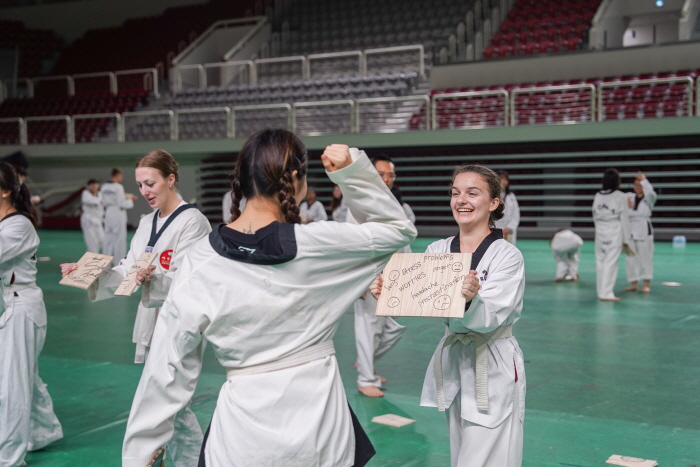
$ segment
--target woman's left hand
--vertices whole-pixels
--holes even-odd
[[[470,270],[468,275],[464,279],[461,292],[468,302],[472,300],[477,294],[480,289],[480,283],[475,270]]]
[[[135,283],[140,286],[147,282],[150,282],[154,275],[154,271],[156,266],[152,265],[147,268],[141,269],[137,272],[135,279]]]

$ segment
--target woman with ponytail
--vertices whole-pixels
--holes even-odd
[[[308,155],[299,138],[285,130],[264,130],[252,136],[240,150],[234,172],[232,222],[219,227],[189,250],[157,322],[152,349],[133,404],[123,449],[123,466],[144,466],[172,434],[172,416],[190,400],[200,374],[205,340],[210,342],[219,363],[226,368],[227,380],[221,390],[200,458],[200,466],[215,467],[244,466],[269,467],[344,467],[364,465],[374,453],[371,444],[349,409],[332,341],[342,315],[382,269],[393,253],[414,239],[417,233],[363,152],[340,144],[326,147],[321,159],[330,180],[340,186],[350,210],[361,225],[323,221],[300,225],[299,204],[306,195]],[[241,212],[238,201],[247,197],[246,206]]]
[[[0,166],[0,286],[3,298],[0,304],[0,466],[23,466],[26,452],[40,449],[63,437],[62,428],[53,410],[52,400],[38,372],[38,358],[46,337],[47,317],[42,291],[36,284],[36,256],[39,240],[36,230],[36,215],[28,188],[21,182],[12,166],[3,162]]]

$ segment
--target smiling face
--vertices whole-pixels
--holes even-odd
[[[460,227],[476,228],[486,226],[488,228],[490,213],[498,208],[500,202],[498,198],[491,198],[489,191],[489,187],[485,180],[478,174],[473,172],[465,172],[456,176],[451,189],[451,199],[450,204],[455,220]]]
[[[171,189],[175,182],[175,176],[171,173],[167,178],[162,176],[161,172],[157,169],[149,167],[139,167],[135,169],[136,181],[141,194],[146,200],[151,208],[156,209],[162,209],[166,206],[173,196],[177,197],[175,188]]]

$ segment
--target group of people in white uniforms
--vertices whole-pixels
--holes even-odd
[[[81,194],[81,210],[80,223],[87,249],[88,252],[99,253],[103,252],[104,238],[104,207],[99,185],[98,181],[90,178]]]
[[[341,187],[350,211],[361,224],[322,222],[300,224],[299,206],[306,193],[307,153],[300,140],[287,130],[266,130],[251,136],[239,153],[235,171],[232,223],[220,226],[189,249],[157,321],[150,352],[128,422],[123,454],[123,466],[142,466],[171,438],[173,417],[190,400],[200,371],[204,340],[208,341],[227,373],[205,441],[201,465],[210,467],[247,466],[327,467],[364,465],[371,447],[352,416],[340,378],[332,340],[343,313],[381,271],[392,254],[415,239],[415,229],[363,152],[340,145],[328,146],[321,157],[329,178]],[[249,200],[241,213],[237,203],[244,195]]]
[[[36,231],[36,212],[33,207],[29,190],[20,180],[14,168],[6,163],[0,163],[0,290],[2,297],[0,304],[0,467],[16,467],[25,465],[24,459],[27,452],[40,449],[63,437],[62,427],[54,412],[51,397],[39,375],[38,360],[46,338],[47,319],[42,290],[36,284],[36,267],[39,238]]]
[[[160,314],[160,309],[170,289],[174,277],[181,265],[185,254],[192,244],[207,235],[211,230],[209,222],[195,206],[184,203],[177,192],[178,166],[172,156],[165,151],[157,150],[142,157],[137,161],[135,170],[136,182],[141,193],[154,211],[142,218],[132,240],[128,254],[114,268],[104,271],[88,290],[89,298],[94,301],[112,298],[114,293],[142,253],[157,253],[154,264],[139,271],[136,279],[138,285],[142,285],[141,300],[138,307],[133,334],[133,341],[136,345],[135,363],[147,362],[155,326]],[[167,447],[175,467],[195,467],[198,461],[202,437],[201,427],[192,411],[186,405],[174,419],[174,437]],[[76,268],[75,262],[61,265],[64,276]]]
[[[630,230],[635,255],[627,255],[626,260],[626,268],[627,278],[630,284],[624,291],[638,291],[638,281],[643,281],[641,293],[650,293],[650,282],[653,277],[653,264],[654,238],[651,220],[652,211],[656,202],[657,195],[652,185],[643,173],[639,172],[635,177],[632,193],[627,193]]]
[[[103,254],[113,256],[113,262],[116,266],[126,255],[126,250],[127,238],[126,234],[127,224],[127,215],[126,210],[133,208],[136,199],[135,195],[125,193],[124,189],[121,183],[123,179],[123,171],[118,168],[113,168],[109,182],[103,184],[100,191],[105,211],[104,222],[104,237]]]
[[[328,216],[322,203],[316,199],[316,192],[312,187],[308,187],[306,198],[299,207],[302,223],[320,222],[328,220]]]

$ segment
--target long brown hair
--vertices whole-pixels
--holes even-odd
[[[295,190],[293,172],[297,170],[297,177],[301,179],[306,176],[308,169],[308,155],[305,147],[298,137],[291,132],[281,129],[268,129],[257,132],[248,139],[239,153],[234,170],[232,184],[232,197],[231,218],[229,222],[235,221],[241,214],[239,206],[243,197],[250,199],[257,196],[278,199],[281,211],[286,223],[301,223],[299,209],[294,198]]]
[[[37,227],[37,213],[31,201],[31,195],[29,190],[25,183],[20,180],[16,170],[13,166],[5,162],[0,162],[0,189],[11,192],[10,197],[10,201],[15,209],[29,218],[35,228]]]
[[[503,201],[500,197],[501,191],[500,176],[494,171],[482,165],[474,164],[469,164],[456,167],[453,173],[451,184],[453,185],[457,176],[463,173],[476,173],[487,183],[489,194],[492,199],[499,199],[499,205],[495,210],[490,212],[489,223],[489,227],[493,229],[495,228],[495,222],[503,217],[505,206]]]

